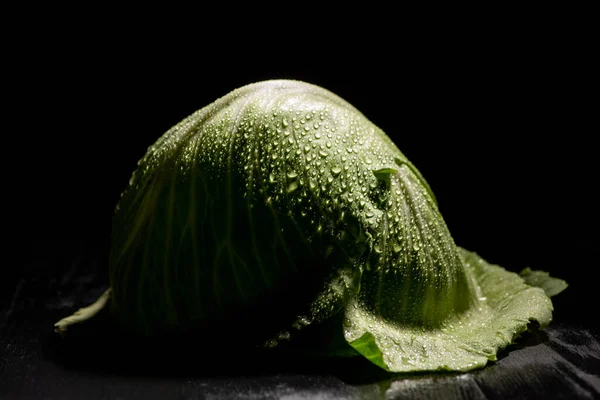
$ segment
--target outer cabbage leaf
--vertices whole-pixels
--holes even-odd
[[[542,288],[545,292],[547,296],[551,297],[557,295],[568,287],[568,285],[564,280],[557,278],[551,277],[548,273],[544,271],[533,270],[528,267],[521,271],[519,275],[524,279],[526,283],[532,286],[536,286]]]
[[[478,296],[476,303],[466,312],[454,315],[447,319],[439,326],[431,329],[421,326],[407,326],[382,317],[367,310],[361,303],[359,295],[345,309],[346,324],[345,337],[354,348],[377,365],[394,372],[406,372],[426,370],[446,370],[465,371],[484,366],[490,360],[495,360],[498,350],[507,346],[534,321],[543,329],[551,321],[552,306],[551,301],[541,288],[529,286],[520,276],[495,265],[491,265],[476,254],[460,248],[460,253],[467,272],[478,284],[477,290]],[[394,279],[391,275],[383,279]]]

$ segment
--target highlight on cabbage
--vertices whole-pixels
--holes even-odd
[[[142,336],[201,331],[218,327],[240,329],[239,342],[247,346],[279,347],[306,331],[327,324],[342,340],[330,352],[361,355],[385,370],[396,372],[435,370],[465,371],[481,367],[534,323],[543,329],[551,320],[553,307],[549,297],[565,289],[566,282],[527,268],[521,276],[488,263],[476,254],[456,246],[439,211],[433,192],[423,177],[386,134],[346,101],[321,87],[299,81],[273,80],[243,86],[179,122],[147,149],[118,204],[114,214],[110,260],[110,287],[96,303],[55,324],[57,332],[64,333],[69,326],[92,317],[106,304],[124,328]]]

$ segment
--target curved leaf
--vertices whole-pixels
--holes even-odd
[[[345,332],[346,339],[351,345],[377,365],[384,363],[386,369],[396,372],[407,372],[429,370],[442,370],[465,371],[482,367],[490,360],[495,360],[498,350],[507,346],[534,321],[543,329],[551,320],[552,304],[542,289],[527,285],[519,275],[509,272],[498,266],[489,264],[474,253],[459,249],[467,272],[478,284],[477,290],[478,296],[476,303],[470,309],[452,316],[437,327],[411,326],[387,319],[371,312],[356,297],[346,308],[345,312],[348,323]],[[360,351],[364,348],[369,348],[368,354]],[[395,279],[388,275],[385,279]],[[374,349],[379,349],[380,354]]]

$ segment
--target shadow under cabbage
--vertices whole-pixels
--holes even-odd
[[[279,374],[332,375],[350,385],[385,384],[400,378],[419,378],[435,376],[455,376],[462,373],[448,371],[400,374],[387,372],[359,356],[332,356],[326,354],[331,343],[343,340],[340,334],[336,339],[333,327],[342,323],[335,318],[315,329],[306,329],[295,336],[296,340],[282,343],[278,349],[262,350],[249,350],[238,345],[238,336],[244,334],[241,326],[226,326],[192,334],[173,336],[147,337],[143,338],[123,332],[110,318],[107,312],[103,311],[94,318],[83,324],[71,327],[64,339],[49,331],[44,341],[43,350],[46,357],[66,369],[121,376],[176,377],[219,377],[252,376],[256,377]],[[512,351],[546,342],[548,338],[543,331],[534,330],[525,333],[512,345],[498,353],[499,360],[509,355]],[[494,363],[490,363],[485,369],[493,368]]]

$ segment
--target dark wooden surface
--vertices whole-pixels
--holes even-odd
[[[588,321],[579,314],[570,314],[565,307],[570,301],[568,291],[556,298],[555,321],[542,333],[525,335],[517,344],[502,352],[498,361],[481,370],[467,373],[447,374],[388,375],[361,359],[312,361],[298,357],[261,357],[222,355],[207,343],[148,343],[130,340],[111,330],[102,318],[62,341],[52,333],[52,323],[93,300],[107,287],[103,266],[104,253],[80,241],[48,241],[31,246],[22,274],[10,290],[3,293],[0,314],[0,399],[38,398],[43,399],[83,398],[88,399],[141,399],[168,398],[191,399],[306,399],[310,398],[341,399],[417,398],[422,399],[471,399],[544,398],[589,399],[600,398],[600,338],[591,308]]]

